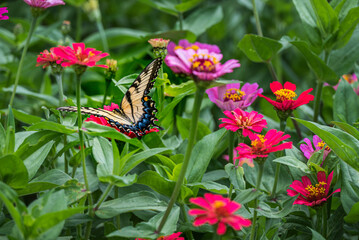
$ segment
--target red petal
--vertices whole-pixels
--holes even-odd
[[[282,84],[278,81],[277,81],[270,83],[270,87],[273,93],[274,93],[278,90],[283,89],[283,88]]]

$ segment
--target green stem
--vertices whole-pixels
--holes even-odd
[[[275,70],[273,65],[271,61],[270,60],[267,64],[269,70],[274,81],[279,81],[279,78],[278,77]],[[280,81],[282,83],[283,85],[283,81]]]
[[[72,170],[73,168],[71,177],[74,178],[77,170],[77,166],[75,166],[72,168]]]
[[[120,229],[120,215],[117,215],[116,218],[116,225],[117,229]],[[118,187],[115,187],[114,191],[114,195],[115,199],[119,198],[119,191]]]
[[[59,89],[59,106],[62,106],[63,104],[64,97],[63,90],[62,78],[62,74],[58,73],[59,74],[55,74],[55,76]]]
[[[90,191],[89,185],[86,168],[85,154],[84,151],[84,143],[82,127],[81,102],[80,104],[81,88],[81,75],[83,74],[77,74],[77,82],[76,95],[77,103],[78,123],[78,130],[80,142],[80,153],[83,171],[84,179],[86,190],[86,191]],[[93,216],[93,202],[92,195],[90,192],[88,195],[88,201],[89,203],[88,208],[88,212],[91,217]],[[89,221],[86,226],[85,240],[89,239],[91,231],[92,223],[92,221]]]
[[[99,31],[99,32],[101,39],[104,51],[107,53],[109,53],[109,49],[107,40],[103,25],[101,19],[97,19],[99,20],[96,20],[96,24]]]
[[[108,196],[114,185],[111,183],[110,185],[109,183],[106,189],[101,196],[98,202],[95,207],[95,211],[98,210],[103,202],[104,201],[106,200]]]
[[[105,92],[104,94],[103,101],[102,105],[104,106],[106,102],[107,94],[108,96],[108,91],[110,84],[112,80],[110,79],[105,78],[107,79],[105,79],[106,83]]]
[[[221,238],[221,236],[216,233],[214,233],[213,236],[213,240],[220,240]],[[216,229],[215,230],[216,232]]]
[[[185,206],[182,202],[180,205],[180,207],[184,220],[185,223],[189,223],[189,222],[186,210],[185,211]],[[194,238],[191,230],[190,230],[186,231],[186,233],[187,239],[192,240],[194,240]]]
[[[254,212],[252,224],[250,240],[254,240],[255,233],[256,227],[257,215],[258,199],[255,200]],[[259,163],[259,168],[257,178],[256,187],[256,191],[259,191],[259,189],[261,182],[262,177],[264,168],[264,163]]]
[[[276,194],[276,190],[278,182],[280,170],[281,165],[280,163],[276,163],[276,167],[275,176],[274,182],[271,195],[271,198],[274,198]],[[280,122],[280,131],[285,132],[286,125],[287,119],[285,120],[281,119]],[[279,153],[278,151],[277,157],[279,157],[283,156],[284,151],[280,151]]]
[[[82,25],[82,11],[81,7],[77,7],[76,20],[76,42],[80,42],[81,41]]]
[[[65,166],[64,169],[66,174],[68,174],[68,164],[69,166],[68,160],[66,155],[67,151],[65,151],[64,154],[64,162]],[[64,134],[64,147],[67,146],[67,136],[68,135]]]
[[[228,143],[229,141],[228,151],[229,159],[229,163],[233,163],[233,154],[234,144],[235,132],[229,131],[228,132]],[[232,197],[233,185],[231,182],[228,197],[230,200]],[[238,165],[237,162],[238,159],[237,158],[235,168]]]
[[[322,236],[326,239],[327,237],[327,220],[328,216],[327,207],[325,203],[322,207],[322,221],[323,221]]]
[[[313,121],[316,122],[318,121],[318,119],[320,107],[321,98],[323,85],[324,83],[320,80],[318,80],[317,83],[315,96],[314,103],[314,114]]]
[[[185,155],[180,173],[173,192],[169,202],[168,206],[159,226],[156,232],[160,233],[164,225],[165,224],[173,206],[176,201],[181,189],[182,184],[186,173],[190,158],[195,141],[195,137],[197,129],[198,122],[201,104],[204,96],[205,88],[197,86],[197,90],[195,94],[195,98],[193,106],[193,111],[191,123],[189,136],[188,143]]]
[[[256,26],[257,32],[259,36],[263,37],[263,33],[261,27],[260,19],[258,13],[255,2],[255,0],[252,0],[253,10],[254,18],[255,16]]]
[[[36,26],[37,17],[33,17],[28,35],[23,50],[18,67],[14,85],[13,91],[11,96],[9,105],[10,105],[12,108],[17,86],[19,82],[20,76],[24,61],[26,53],[27,53],[28,47],[32,36]]]
[[[158,91],[159,107],[159,111],[161,112],[163,108],[164,102],[164,87],[165,86],[161,85],[157,87]],[[163,67],[162,65],[159,71],[159,78],[162,79],[163,79]]]

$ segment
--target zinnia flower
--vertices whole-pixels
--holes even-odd
[[[51,65],[56,64],[61,64],[62,58],[58,56],[54,53],[54,48],[52,48],[51,47],[50,52],[47,50],[45,50],[39,54],[37,58],[37,62],[36,66],[43,66],[43,68],[45,68]]]
[[[238,158],[249,158],[253,159],[258,158],[262,158],[266,157],[272,152],[282,151],[283,150],[292,148],[292,142],[287,142],[279,144],[280,142],[286,139],[290,138],[290,135],[284,135],[284,132],[278,131],[276,129],[272,129],[267,132],[265,136],[258,134],[250,134],[249,137],[251,141],[251,147],[244,143],[240,143],[236,149],[238,152]]]
[[[258,95],[258,94],[263,92],[263,88],[257,88],[259,87],[257,83],[249,84],[251,83],[245,83],[240,89],[240,83],[231,83],[233,84],[222,85],[224,86],[215,87],[205,90],[210,100],[223,110],[232,111],[237,108],[244,110],[248,107],[254,102]]]
[[[190,199],[190,202],[201,207],[201,209],[193,209],[189,210],[189,214],[195,216],[195,219],[193,225],[198,226],[208,223],[211,225],[218,224],[217,233],[219,235],[225,234],[226,230],[226,225],[230,226],[236,230],[240,230],[244,227],[248,227],[251,225],[251,221],[240,216],[233,214],[242,206],[239,203],[232,201],[228,198],[225,198],[220,195],[217,195],[209,193],[205,193],[204,198],[200,197]]]
[[[341,188],[336,190],[329,195],[328,195],[331,183],[333,177],[333,173],[332,171],[326,179],[326,174],[323,170],[317,173],[317,178],[318,182],[314,186],[306,175],[302,177],[302,182],[298,180],[293,181],[293,183],[289,186],[295,190],[287,189],[287,194],[290,196],[295,196],[299,194],[298,198],[294,202],[293,204],[299,204],[309,206],[311,207],[320,206],[325,203],[330,196],[336,192],[341,192]]]
[[[0,10],[0,20],[6,20],[10,18],[7,16],[3,16],[3,14],[8,13],[7,7],[1,7]]]
[[[36,8],[44,8],[44,9],[55,6],[60,5],[65,5],[64,1],[62,0],[24,0],[24,2],[28,4],[30,6]]]
[[[251,130],[256,132],[260,132],[265,128],[267,127],[267,123],[265,119],[263,119],[263,115],[262,115],[255,111],[248,112],[244,111],[239,108],[232,111],[224,111],[224,114],[229,118],[220,118],[220,119],[223,123],[218,126],[221,128],[223,127],[234,132],[235,132],[241,129],[242,131],[242,135],[246,137],[250,134],[251,134]]]
[[[66,67],[74,65],[80,65],[90,67],[94,67],[92,66],[107,68],[109,67],[106,65],[97,65],[97,62],[101,59],[109,55],[108,53],[103,53],[93,48],[85,48],[85,44],[83,43],[74,43],[72,44],[73,48],[72,48],[68,46],[63,46],[55,47],[54,49],[54,53],[60,57],[63,58],[62,67]]]
[[[254,167],[253,159],[249,158],[243,158],[237,159],[233,158],[233,163],[236,168],[239,166],[241,166],[241,167],[245,164],[246,164],[250,167]],[[224,160],[229,161],[229,155],[223,155],[223,159],[226,159]],[[236,157],[237,153],[237,152],[234,148],[233,150],[233,156]],[[238,165],[236,167],[236,161],[238,161]]]
[[[176,73],[183,73],[192,77],[196,80],[205,80],[209,81],[217,78],[227,73],[232,72],[234,68],[240,67],[238,60],[232,59],[228,61],[222,65],[220,62],[223,56],[223,55],[217,52],[210,51],[212,48],[196,48],[200,46],[187,48],[185,49],[180,46],[180,48],[174,48],[174,54],[168,54],[165,59],[166,64]]]
[[[259,94],[259,96],[264,98],[275,107],[278,113],[281,112],[285,112],[289,111],[289,114],[286,115],[285,120],[287,116],[288,117],[292,110],[296,109],[297,108],[302,105],[306,104],[313,100],[314,100],[314,96],[309,94],[307,94],[313,90],[312,88],[311,88],[305,91],[295,100],[293,99],[298,95],[295,93],[296,87],[296,85],[292,83],[288,82],[284,83],[284,88],[281,83],[277,81],[272,83],[271,82],[270,87],[272,91],[276,97],[275,101],[261,94]],[[284,117],[282,117],[279,115],[280,119]]]
[[[115,127],[114,127],[110,124],[108,122],[104,117],[97,117],[92,115],[84,121],[88,122],[91,121],[104,126],[108,126],[111,127],[124,134],[131,138],[133,138],[137,137],[135,133],[133,132],[127,132]],[[113,111],[114,109],[118,109],[120,107],[116,104],[111,102],[111,106],[104,106],[104,110]],[[160,131],[156,128],[153,128],[148,131],[145,132],[145,134],[147,134],[152,132],[156,132]]]
[[[348,82],[353,88],[354,92],[358,95],[359,95],[359,86],[358,79],[355,73],[351,74],[345,74],[339,79],[338,84],[337,84],[334,86],[333,87],[336,91],[342,78]],[[331,86],[327,83],[324,83],[324,86]]]
[[[167,47],[169,55],[176,56],[175,50],[180,49],[186,49],[184,50],[192,49],[196,51],[199,49],[208,49],[210,52],[219,53],[221,52],[218,46],[204,43],[197,42],[193,43],[189,43],[189,41],[185,39],[180,39],[178,44],[177,46],[174,42],[170,42]]]
[[[326,145],[320,137],[316,135],[314,135],[313,138],[313,143],[307,138],[306,137],[303,141],[307,144],[302,144],[301,143],[300,148],[304,155],[307,159],[310,159],[311,155],[315,152],[322,150],[324,147],[323,162],[329,153],[330,153],[331,149],[327,146],[324,145]],[[315,149],[313,149],[313,145],[314,144]]]
[[[178,233],[174,233],[168,236],[162,236],[156,239],[157,240],[185,240],[184,237],[180,237],[180,235],[183,233],[181,232],[176,232]],[[134,240],[149,240],[147,239],[137,238]]]

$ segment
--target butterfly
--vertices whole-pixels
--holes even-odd
[[[163,130],[160,126],[158,126],[153,122],[158,120],[155,115],[157,111],[154,101],[148,95],[154,84],[154,80],[157,78],[159,69],[161,68],[162,62],[162,58],[157,58],[145,67],[126,92],[119,106],[119,108],[112,111],[105,110],[100,108],[85,107],[81,107],[81,113],[93,115],[97,117],[103,117],[112,126],[126,132],[134,132],[139,140],[152,125]],[[70,106],[68,107],[59,107],[57,110],[69,112],[77,112],[77,106]]]

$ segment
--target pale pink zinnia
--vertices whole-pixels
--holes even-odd
[[[297,199],[295,200],[293,204],[299,204],[308,206],[312,207],[319,206],[323,205],[331,195],[337,192],[341,192],[341,188],[334,191],[328,196],[331,185],[332,180],[333,176],[333,172],[330,173],[327,179],[325,171],[321,171],[317,173],[317,182],[314,186],[311,181],[307,176],[302,176],[302,181],[296,180],[289,186],[293,189],[287,189],[287,194],[292,197],[298,195]]]
[[[224,111],[224,114],[229,118],[220,118],[220,119],[223,123],[219,125],[220,128],[224,127],[228,130],[235,132],[239,130],[242,130],[242,135],[246,137],[252,133],[251,131],[257,132],[261,132],[263,129],[267,127],[267,123],[265,119],[263,119],[263,115],[262,115],[255,111],[247,112],[242,110],[238,108],[233,111]]]
[[[244,143],[240,143],[236,149],[238,152],[238,158],[251,158],[251,159],[268,157],[269,153],[274,152],[281,151],[285,149],[292,149],[292,142],[280,143],[284,140],[290,138],[290,135],[284,135],[284,132],[278,131],[276,129],[272,129],[267,132],[265,136],[258,134],[250,134],[249,137],[251,141],[251,147]]]
[[[236,230],[240,230],[244,227],[248,227],[251,225],[251,221],[240,216],[234,214],[237,210],[241,208],[241,204],[219,195],[209,193],[205,193],[204,198],[200,197],[190,199],[190,202],[202,208],[200,209],[193,209],[189,210],[189,214],[195,216],[195,219],[193,225],[195,226],[199,226],[207,223],[211,225],[218,224],[217,230],[217,234],[221,235],[225,234],[226,230],[226,225],[230,226]]]
[[[89,67],[95,67],[93,66],[107,68],[109,67],[106,65],[98,65],[97,62],[103,58],[109,55],[108,53],[104,53],[93,48],[85,48],[85,44],[83,43],[74,43],[72,44],[73,48],[72,48],[68,46],[59,46],[54,48],[54,53],[59,56],[63,59],[61,66],[66,67],[74,65],[81,65]]]
[[[239,83],[232,83],[221,86],[208,89],[206,91],[210,100],[223,110],[232,111],[237,108],[244,110],[252,104],[258,96],[259,93],[263,93],[263,89],[259,87],[257,83],[249,84],[251,83],[245,83],[241,88]]]
[[[62,0],[24,0],[24,2],[28,4],[30,6],[36,8],[47,8],[59,5],[65,5],[65,2]]]
[[[174,47],[174,54],[168,54],[165,59],[166,64],[176,73],[183,73],[190,76],[195,80],[201,80],[210,81],[215,79],[227,73],[232,72],[234,68],[240,67],[238,60],[233,59],[229,60],[222,65],[220,62],[223,56],[221,53],[211,51],[211,49],[207,48],[200,48],[197,45],[196,48],[191,47],[186,49],[182,47],[178,48]]]
[[[315,135],[313,137],[313,144],[312,143],[308,138],[304,138],[304,140],[303,141],[307,144],[302,144],[301,143],[300,148],[304,155],[307,159],[310,159],[311,155],[315,152],[322,150],[324,148],[323,158],[323,162],[327,156],[330,152],[331,150],[319,136]],[[314,143],[314,148],[313,150],[313,145]]]

